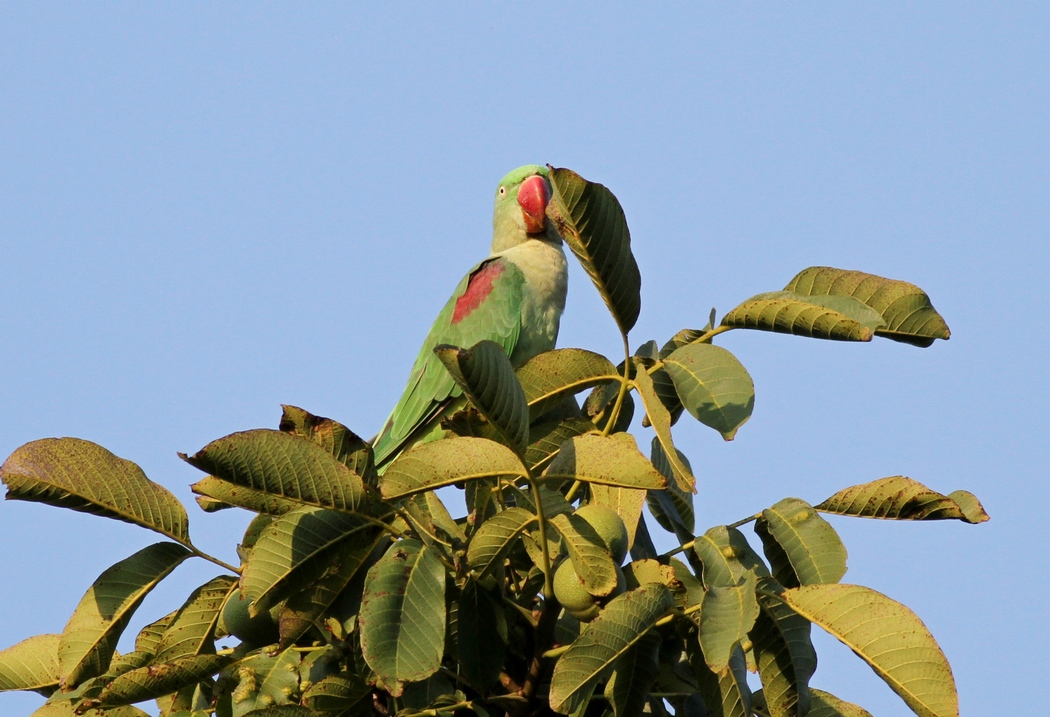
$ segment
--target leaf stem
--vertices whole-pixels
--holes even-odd
[[[631,382],[629,378],[632,364],[628,339],[627,334],[621,331],[621,335],[625,357],[623,374],[620,379],[620,387],[611,413],[601,434],[603,436],[608,436],[618,420],[622,406]]]
[[[683,543],[677,547],[658,556],[658,559],[667,558],[690,549],[695,545],[695,539],[690,541]]]
[[[728,528],[738,528],[749,523],[758,519],[762,518],[762,513],[758,513],[754,515],[737,521],[726,526]]]
[[[195,547],[192,543],[187,542],[183,543],[194,555],[213,563],[237,575],[241,575],[241,569],[233,566],[217,558],[206,553]]]
[[[547,600],[553,600],[553,584],[547,535],[547,520],[543,510],[539,488],[539,483],[529,473],[528,480],[538,519],[538,524],[543,562],[542,568],[544,575],[544,593]]]

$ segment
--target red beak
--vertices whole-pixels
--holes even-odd
[[[546,182],[542,176],[536,175],[525,180],[519,189],[517,200],[522,210],[527,232],[531,234],[544,232],[546,227],[546,208],[549,201],[549,195]]]

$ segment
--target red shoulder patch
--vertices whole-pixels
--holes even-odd
[[[457,324],[471,314],[491,294],[495,280],[503,273],[504,268],[501,262],[493,261],[485,264],[471,275],[466,289],[456,302],[451,322],[453,324]]]

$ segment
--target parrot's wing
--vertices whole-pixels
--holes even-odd
[[[373,444],[376,464],[381,465],[401,451],[419,428],[434,420],[449,400],[460,395],[461,391],[434,352],[437,345],[446,344],[467,348],[483,340],[491,340],[501,345],[508,355],[512,353],[519,337],[525,277],[514,263],[500,257],[494,257],[479,264],[462,280],[438,317],[427,336],[413,367],[407,387]]]

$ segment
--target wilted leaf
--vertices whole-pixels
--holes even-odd
[[[380,686],[397,696],[401,693],[403,682],[423,680],[439,669],[444,648],[445,626],[445,569],[432,550],[424,547],[418,540],[411,539],[395,542],[367,574],[359,619],[362,652],[368,665],[378,674]]]
[[[656,393],[653,382],[644,364],[639,361],[636,365],[636,374],[633,380],[639,391],[650,422],[654,430],[680,489],[689,493],[695,493],[695,480],[689,466],[681,460],[679,452],[675,449],[671,434],[671,416]]]
[[[60,675],[57,653],[61,636],[56,634],[42,634],[24,640],[0,652],[0,691],[18,690],[45,691],[58,686]]]
[[[471,568],[478,572],[478,579],[482,578],[501,563],[521,533],[537,520],[537,516],[529,511],[516,506],[500,512],[484,522],[471,538],[467,548],[467,561]]]
[[[708,665],[713,672],[720,673],[727,669],[733,647],[746,639],[758,616],[759,609],[755,593],[756,577],[753,571],[745,572],[736,585],[708,587],[703,600],[699,622],[701,647]]]
[[[881,316],[858,300],[848,297],[810,297],[788,291],[759,294],[742,303],[723,317],[721,325],[736,328],[754,329],[821,339],[848,341],[870,341],[877,328],[886,325]]]
[[[242,593],[253,601],[250,613],[254,615],[268,609],[296,590],[311,584],[329,572],[334,555],[342,555],[346,545],[364,546],[372,543],[377,528],[360,518],[340,511],[303,507],[275,520],[263,530],[243,567],[240,582]]]
[[[162,542],[147,547],[105,570],[84,595],[64,629],[58,649],[62,687],[69,689],[89,678],[102,674],[107,669],[121,634],[143,599],[157,584],[191,554],[189,550],[174,543]]]
[[[302,507],[303,503],[229,482],[213,476],[208,476],[190,486],[192,491],[198,495],[227,506],[241,507],[258,513],[270,515],[282,515],[292,510]],[[202,506],[207,511],[208,507]]]
[[[880,315],[885,324],[876,330],[877,335],[922,347],[931,345],[934,339],[949,339],[950,332],[944,320],[933,307],[926,293],[913,284],[861,272],[824,267],[809,267],[794,277],[784,289],[810,297],[850,297],[862,302]]]
[[[600,184],[589,182],[570,170],[551,168],[548,176],[552,187],[552,196],[546,212],[562,237],[587,271],[613,316],[622,333],[626,335],[634,325],[640,312],[640,273],[630,247],[630,236],[623,210],[613,193]]]
[[[958,491],[964,503],[973,507],[969,514],[954,498],[956,494],[946,496],[931,490],[919,482],[903,476],[894,476],[847,488],[838,492],[815,507],[821,511],[849,516],[903,520],[930,520],[957,519],[972,523],[984,522],[989,518],[974,496],[964,491]]]
[[[564,714],[572,714],[583,705],[598,683],[611,672],[619,658],[644,637],[657,621],[674,609],[674,600],[667,588],[659,584],[648,584],[613,598],[593,621],[589,623],[580,636],[558,660],[554,667],[549,698],[551,709]]]
[[[532,419],[542,416],[556,402],[568,395],[572,395],[602,383],[619,378],[615,367],[605,356],[582,349],[566,348],[544,352],[534,357],[518,368],[516,373],[526,397]]]
[[[102,690],[97,699],[87,700],[84,706],[110,706],[131,704],[155,698],[175,692],[217,673],[233,660],[231,656],[209,655],[180,657],[168,663],[153,664],[126,672],[112,681]]]
[[[471,402],[499,433],[507,444],[522,455],[529,442],[529,411],[524,393],[505,350],[496,342],[485,340],[468,349],[454,346],[438,346],[434,352]]]
[[[198,588],[192,593],[170,622],[155,648],[155,662],[162,663],[169,662],[179,657],[215,653],[214,634],[222,607],[228,595],[237,586],[237,579],[229,576],[219,576]]]
[[[718,431],[727,440],[731,440],[740,426],[750,418],[754,404],[754,384],[744,366],[728,351],[718,346],[705,343],[683,345],[663,360],[663,368],[670,376],[686,410],[702,423]]]
[[[395,499],[459,482],[502,476],[526,477],[527,473],[518,458],[511,449],[498,443],[480,438],[452,437],[415,446],[401,454],[390,465],[382,477],[380,488],[384,499]]]
[[[617,568],[593,527],[582,518],[573,514],[559,514],[549,518],[550,523],[562,537],[573,567],[583,586],[592,596],[603,597],[609,595],[616,587],[618,581]]]
[[[750,636],[763,687],[763,696],[769,717],[807,717],[811,702],[808,684],[817,667],[817,657],[810,639],[810,623],[785,605],[782,601],[771,596],[769,592],[779,592],[780,588],[773,580],[760,580],[757,596],[761,611]]]
[[[169,491],[149,480],[136,464],[116,456],[99,445],[77,438],[47,438],[27,443],[16,450],[0,467],[0,478],[8,489],[6,499],[32,501],[116,519],[146,527],[182,543],[189,543],[188,520],[182,504]]]
[[[257,429],[233,434],[212,442],[192,456],[182,456],[187,462],[201,470],[232,483],[309,505],[346,511],[354,511],[360,508],[366,496],[362,478],[319,445],[296,435],[267,429]]]
[[[846,548],[832,526],[826,521],[806,502],[796,498],[785,498],[763,512],[762,525],[783,550],[799,583],[803,585],[838,582],[846,572]]]
[[[908,608],[873,590],[858,585],[805,585],[784,591],[781,597],[794,611],[826,630],[845,644],[869,664],[874,670],[907,704],[919,717],[957,717],[959,713],[954,679],[945,656],[922,621]]]
[[[626,433],[617,433],[607,436],[588,434],[577,436],[564,443],[558,455],[551,463],[544,475],[545,480],[569,479],[618,487],[641,489],[661,489],[666,486],[666,481],[639,450],[633,436]]]
[[[374,486],[377,478],[371,446],[344,425],[331,419],[314,415],[298,407],[287,405],[282,405],[283,412],[279,427],[281,431],[305,438],[319,445],[369,484]]]

